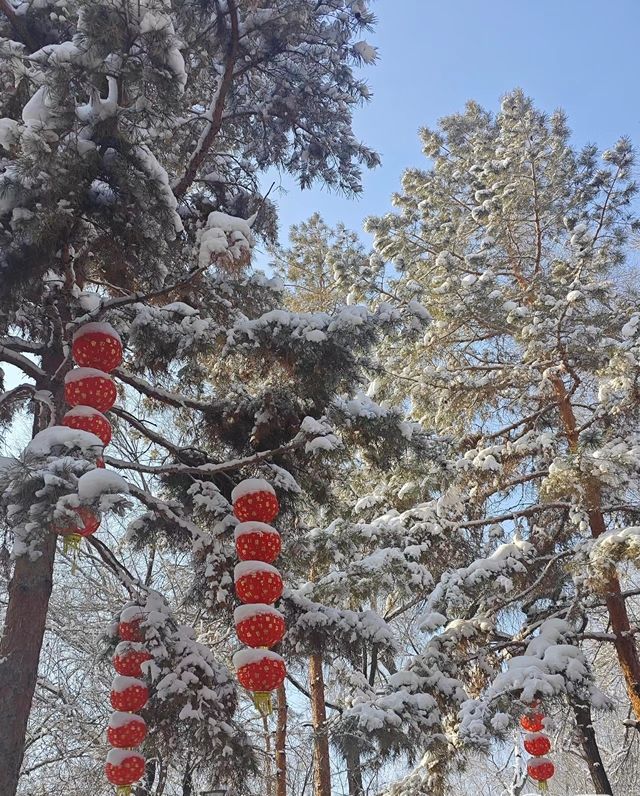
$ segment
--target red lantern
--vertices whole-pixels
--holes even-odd
[[[527,734],[524,740],[524,747],[527,752],[534,757],[541,757],[547,754],[551,748],[551,744],[550,740],[546,735],[539,733]]]
[[[262,479],[248,479],[243,481],[234,488],[231,495],[234,513],[239,522],[254,521],[268,523],[272,521],[279,512],[279,504],[273,488],[268,482]]]
[[[284,584],[281,575],[275,567],[258,561],[245,561],[235,566],[234,573],[235,588],[238,598],[244,603],[264,603],[269,604],[273,603],[281,596]]]
[[[137,677],[142,677],[143,673],[141,669],[141,664],[147,661],[152,660],[153,656],[139,644],[125,641],[117,645],[113,659],[113,664],[117,673],[124,676]]]
[[[63,425],[70,428],[83,430],[95,434],[100,439],[105,447],[111,441],[112,433],[111,425],[105,416],[97,410],[91,407],[78,405],[68,411],[64,416],[62,422]]]
[[[141,642],[145,640],[144,632],[141,628],[141,623],[144,619],[144,615],[138,606],[130,606],[122,611],[118,628],[118,633],[121,640],[135,642]]]
[[[65,525],[53,525],[52,530],[57,534],[63,536],[73,536],[86,537],[91,535],[96,532],[100,525],[100,520],[88,507],[80,506],[71,510],[78,515],[81,525],[70,521]]]
[[[117,396],[117,392],[115,384],[111,377],[103,371],[91,368],[77,368],[68,372],[65,378],[65,400],[72,407],[80,405],[88,406],[103,412],[107,411],[113,407]]]
[[[520,718],[520,726],[526,731],[530,733],[540,733],[544,728],[544,714],[537,712],[530,712]]]
[[[534,780],[538,782],[544,782],[552,777],[555,772],[555,767],[553,763],[546,758],[543,757],[528,761],[527,769],[529,776]]]
[[[73,336],[72,351],[74,360],[79,366],[84,367],[96,368],[109,373],[121,363],[123,350],[121,340],[118,334],[112,326],[106,323],[88,323],[79,328]]]
[[[269,650],[241,650],[233,656],[233,662],[240,684],[249,691],[271,691],[277,689],[284,681],[286,674],[286,668],[284,660],[281,656]]]
[[[138,753],[122,749],[111,749],[108,754],[105,769],[105,773],[108,780],[113,784],[120,787],[128,786],[138,781],[144,775],[145,767],[145,758]]]
[[[147,734],[147,725],[143,718],[135,714],[123,712],[114,712],[110,718],[107,731],[107,739],[109,744],[114,747],[131,749],[140,745],[144,740]]]
[[[234,531],[236,550],[241,561],[256,560],[271,564],[277,557],[281,550],[281,537],[277,530],[262,522],[251,521],[238,524]]]
[[[234,617],[237,635],[239,640],[251,647],[271,647],[281,641],[284,635],[286,627],[283,615],[271,606],[264,604],[243,605],[235,610]]]
[[[135,712],[143,708],[147,703],[149,696],[149,692],[146,685],[143,681],[136,678],[117,675],[114,679],[110,696],[112,707],[118,711]]]

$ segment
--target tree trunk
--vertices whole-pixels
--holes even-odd
[[[287,775],[286,752],[287,720],[288,707],[287,703],[285,686],[281,685],[278,689],[277,694],[277,720],[275,742],[276,786],[276,796],[287,796]]]
[[[364,791],[359,751],[354,747],[349,747],[345,752],[345,759],[347,770],[347,774],[348,790],[349,796],[364,796]]]
[[[612,630],[615,637],[614,645],[625,682],[626,688],[635,717],[640,721],[640,659],[632,632],[624,598],[622,594],[619,579],[613,570],[606,587],[605,600]],[[564,428],[571,452],[576,452],[578,448],[578,428],[572,405],[564,384],[558,376],[552,379]],[[596,480],[591,478],[584,483],[591,534],[594,540],[607,530],[602,510],[600,485]]]
[[[314,796],[331,796],[331,775],[325,699],[324,681],[322,666],[322,655],[311,655],[309,669],[312,720],[314,731]]]
[[[602,761],[593,726],[590,707],[586,704],[574,702],[573,707],[581,743],[596,794],[614,795]]]
[[[274,788],[274,777],[272,767],[271,735],[270,733],[268,717],[263,715],[262,718],[265,748],[265,772],[264,781],[266,785],[266,796],[273,796]]]

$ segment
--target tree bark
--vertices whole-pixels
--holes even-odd
[[[597,794],[606,794],[613,796],[613,792],[601,757],[592,722],[591,711],[588,704],[573,702],[573,708],[582,747],[589,770],[593,785]]]
[[[636,717],[640,722],[640,659],[631,628],[625,600],[621,592],[620,581],[613,569],[606,587],[605,600],[612,630],[615,637],[614,645],[624,679],[631,706]],[[570,397],[562,380],[557,376],[552,379],[558,403],[559,410],[570,450],[575,453],[578,449],[578,428]],[[600,484],[594,478],[589,478],[584,484],[591,535],[595,539],[606,531],[606,525],[602,511]]]
[[[345,759],[347,770],[347,774],[348,790],[349,796],[364,796],[364,789],[362,777],[362,771],[360,761],[360,756],[357,749],[350,747],[345,753]]]
[[[287,718],[288,708],[286,696],[286,690],[284,684],[278,688],[277,695],[277,719],[275,741],[276,786],[276,796],[287,796],[287,774],[286,751],[287,723]]]
[[[310,657],[309,671],[311,702],[312,721],[314,730],[314,796],[331,796],[331,775],[325,699],[324,679],[322,665],[322,657],[319,653]]]

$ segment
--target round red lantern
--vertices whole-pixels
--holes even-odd
[[[551,744],[550,740],[546,735],[539,733],[534,733],[532,734],[526,734],[524,741],[524,748],[529,754],[535,757],[541,757],[547,754],[551,748]]]
[[[279,504],[273,487],[264,479],[245,479],[233,489],[231,496],[234,514],[240,522],[253,521],[268,523],[272,521],[279,512]]]
[[[538,782],[544,782],[552,777],[555,772],[555,766],[549,759],[543,757],[528,761],[527,769],[529,776],[534,780]]]
[[[141,642],[145,640],[144,632],[141,628],[141,623],[145,617],[141,610],[138,606],[130,606],[122,611],[118,628],[118,635],[122,641]]]
[[[121,363],[123,351],[121,339],[115,329],[109,323],[89,323],[80,327],[73,335],[72,348],[73,357],[76,364],[82,367],[96,368],[109,373]]]
[[[234,578],[236,594],[243,603],[263,603],[270,604],[275,602],[282,594],[284,585],[281,575],[275,567],[259,561],[245,561],[236,565],[234,569]]]
[[[264,522],[251,521],[238,524],[234,532],[236,551],[241,561],[253,560],[261,561],[271,564],[277,557],[281,550],[281,537],[277,530]]]
[[[77,368],[68,372],[65,378],[65,399],[68,404],[73,407],[80,405],[94,408],[102,412],[107,411],[113,407],[117,396],[117,391],[114,381],[107,373],[97,369],[89,368]]]
[[[252,604],[241,606],[234,611],[234,618],[237,635],[239,640],[251,647],[271,647],[280,642],[284,635],[286,627],[284,618],[281,613],[268,604]]]
[[[526,731],[530,733],[540,733],[544,728],[544,714],[533,711],[535,712],[530,712],[524,715],[520,718],[520,726]]]
[[[67,524],[57,524],[52,526],[52,530],[57,534],[63,536],[71,536],[86,537],[91,535],[96,532],[100,525],[100,519],[88,508],[80,505],[79,507],[71,509],[78,517],[79,522],[67,521],[62,521]]]
[[[67,427],[86,431],[95,434],[102,442],[106,446],[111,441],[112,433],[111,425],[107,418],[98,410],[88,406],[78,405],[68,411],[63,417],[62,424]]]
[[[141,755],[132,751],[121,749],[113,749],[108,752],[105,769],[105,773],[108,780],[113,784],[120,787],[126,787],[138,781],[144,775],[145,767],[145,758]],[[128,792],[123,789],[122,793]]]
[[[114,747],[131,749],[140,745],[144,740],[147,734],[147,725],[143,718],[135,714],[117,711],[112,714],[109,721],[107,732],[107,739],[109,744]]]
[[[241,650],[233,656],[233,664],[236,670],[238,680],[242,686],[253,693],[254,704],[263,715],[271,714],[271,705],[270,692],[278,688],[284,681],[286,674],[286,666],[283,658],[270,650]]]
[[[110,697],[112,706],[116,711],[136,712],[145,706],[149,697],[149,692],[147,686],[143,681],[136,678],[118,675],[113,679]]]
[[[117,673],[124,676],[137,677],[142,677],[143,673],[141,668],[141,664],[154,658],[141,644],[133,642],[123,641],[117,645],[113,659],[113,664]]]

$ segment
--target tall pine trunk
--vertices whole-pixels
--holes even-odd
[[[601,757],[593,726],[590,705],[583,703],[573,702],[573,708],[581,744],[589,770],[595,793],[612,796],[613,792]]]
[[[325,697],[324,679],[322,665],[322,657],[319,653],[310,657],[309,670],[312,720],[314,731],[314,796],[331,796],[331,775]]]
[[[275,747],[276,781],[276,796],[287,796],[287,774],[286,751],[287,721],[288,708],[285,687],[283,683],[278,689],[277,694],[277,705]]]
[[[359,753],[356,747],[349,746],[345,751],[345,759],[347,770],[347,779],[349,796],[364,796],[364,790],[362,776],[362,772]]]

